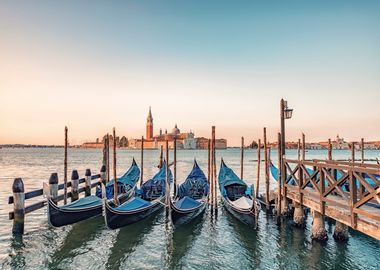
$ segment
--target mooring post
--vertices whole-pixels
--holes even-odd
[[[270,195],[270,181],[269,183],[270,171],[269,173],[271,158],[271,148],[269,145],[267,148],[268,153],[267,154],[268,161],[267,168],[266,189],[266,197],[268,198],[267,211],[270,211],[270,204],[271,200]]]
[[[13,193],[14,213],[14,217],[13,224],[12,233],[18,235],[22,235],[24,232],[24,228],[25,206],[25,199],[24,186],[23,182],[21,178],[15,178],[13,184],[12,189]]]
[[[258,198],[259,194],[260,175],[261,157],[261,141],[262,140],[258,139],[257,156],[257,175],[256,183],[255,198]]]
[[[85,176],[85,195],[86,197],[91,195],[91,171],[90,169],[86,169]]]
[[[330,137],[328,140],[328,160],[332,160],[332,145]]]
[[[76,169],[72,171],[71,180],[71,200],[72,202],[78,200],[79,198],[78,188],[79,186],[79,175]]]
[[[173,176],[174,190],[174,194],[176,194],[177,190],[176,190],[177,188],[176,183],[177,185],[176,177],[177,169],[176,165],[177,161],[177,140],[175,135],[174,139],[174,143],[173,148],[174,148],[173,159],[174,164],[173,165]]]
[[[348,227],[347,225],[342,223],[338,221],[336,221],[335,226],[334,232],[333,234],[333,238],[337,241],[346,241],[348,238]]]
[[[278,178],[277,185],[278,183],[277,193],[278,191],[277,198],[277,209],[276,213],[277,217],[277,221],[278,223],[282,212],[282,199],[281,192],[282,194],[281,181],[281,170],[279,169],[278,172]],[[281,133],[278,133],[278,168],[280,168],[281,168],[281,158],[282,154],[281,145]]]
[[[67,204],[67,157],[68,139],[68,129],[66,125],[64,131],[65,136],[64,151],[64,204]]]
[[[240,168],[241,171],[240,178],[241,179],[243,180],[244,166],[244,137],[241,137],[241,153]]]
[[[303,169],[301,165],[302,163],[299,159],[298,162],[298,172],[299,184],[298,189],[300,200],[299,202],[293,201],[294,212],[293,213],[293,222],[294,226],[303,228],[306,225],[305,220],[305,216],[303,208],[303,195],[302,191],[303,179]]]
[[[143,179],[144,163],[144,136],[142,136],[141,139],[141,170],[140,174],[141,172],[140,179],[140,188],[143,184]],[[162,166],[162,158],[161,156],[160,163],[161,163],[160,165]],[[162,145],[161,148],[162,150]]]
[[[100,170],[100,178],[103,185],[105,185],[107,181],[107,177],[106,173],[107,169],[106,170],[106,165],[102,165],[101,169]]]
[[[313,211],[313,219],[312,230],[311,239],[319,241],[326,241],[328,238],[327,232],[325,228],[324,218],[322,214],[321,213],[317,211]]]
[[[210,154],[208,164],[209,162],[210,170],[210,194],[209,198],[211,210],[211,212],[213,212],[214,204],[214,183],[213,166],[213,143],[212,136],[211,134],[210,145]]]
[[[107,135],[107,163],[106,167],[107,171],[107,182],[111,181],[110,180],[110,137],[108,132]]]
[[[355,142],[351,142],[351,158],[352,162],[355,162]]]
[[[163,164],[163,145],[160,145],[160,155],[159,168],[162,168]]]
[[[297,160],[299,161],[301,157],[301,141],[302,140],[298,139],[297,148]]]
[[[361,152],[361,162],[364,163],[364,158],[365,160],[364,153],[364,149],[365,147],[364,142],[364,138],[361,138],[361,148],[360,146]]]
[[[49,179],[49,183],[50,197],[52,201],[56,204],[58,203],[58,174],[56,173],[52,173]]]
[[[208,163],[207,161],[208,165],[207,174],[207,178],[209,186],[210,188],[210,157],[211,145],[211,141],[212,140],[208,139]]]
[[[269,166],[270,162],[268,154],[268,150],[269,148],[267,145],[266,127],[265,126],[263,132],[265,133],[263,134],[264,140],[264,146],[265,168],[265,196],[266,210],[268,211],[270,210],[269,191]]]
[[[305,160],[305,152],[306,146],[305,139],[305,135],[306,134],[302,133],[302,160]]]
[[[113,178],[114,184],[113,182],[114,192],[114,203],[117,207],[118,203],[118,199],[117,201],[118,196],[117,183],[117,175],[116,168],[117,164],[116,155],[116,132],[114,127],[113,129]]]
[[[213,169],[214,187],[214,203],[215,213],[217,213],[217,185],[216,168],[216,139],[215,130],[215,126],[212,126],[212,130],[213,148]]]
[[[167,139],[165,143],[166,147],[165,149],[166,151],[165,170],[165,208],[166,216],[168,219],[169,213],[169,198],[170,194],[169,175],[169,148],[168,141]]]

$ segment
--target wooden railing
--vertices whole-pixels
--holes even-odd
[[[380,211],[372,210],[380,208],[380,165],[348,162],[341,162],[325,160],[318,160],[308,161],[284,159],[284,182],[282,194],[287,197],[288,189],[297,190],[299,197],[299,201],[302,206],[304,198],[307,196],[319,197],[318,202],[319,206],[315,205],[316,210],[325,216],[326,205],[334,206],[348,211],[349,215],[348,220],[351,227],[356,228],[358,215],[380,222]]]

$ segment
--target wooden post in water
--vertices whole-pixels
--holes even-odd
[[[360,146],[361,150],[361,162],[364,163],[364,158],[365,160],[364,155],[364,146],[365,148],[364,143],[364,138],[361,138],[361,148]]]
[[[211,211],[213,211],[214,205],[214,183],[213,166],[213,144],[212,135],[211,133],[210,146],[209,164],[210,168],[210,195],[209,197],[210,201]]]
[[[166,152],[165,169],[165,204],[166,214],[168,218],[169,212],[169,198],[170,194],[169,177],[169,149],[168,140],[166,140]]]
[[[56,173],[52,173],[49,179],[49,187],[51,200],[56,204],[58,203],[58,174]]]
[[[91,171],[90,169],[86,169],[85,176],[85,195],[86,197],[91,195]]]
[[[355,142],[351,142],[351,158],[352,162],[355,162]]]
[[[67,204],[67,160],[68,136],[68,129],[66,125],[64,131],[65,136],[64,151],[64,204]]]
[[[117,201],[118,196],[117,183],[117,173],[116,168],[117,164],[116,155],[116,132],[114,127],[113,129],[113,178],[114,184],[113,182],[114,192],[114,203],[117,207],[118,203],[118,199]]]
[[[173,171],[174,169],[173,176],[174,190],[174,194],[176,194],[177,190],[177,185],[176,185],[177,183],[176,178],[177,180],[176,176],[177,170],[176,162],[177,164],[177,140],[175,135],[174,139],[174,143],[173,148],[174,148],[173,151],[174,149],[173,158],[174,161],[173,168],[174,166]]]
[[[102,165],[108,166],[107,165],[107,136],[106,134],[103,138],[103,148],[102,155],[103,153],[102,161]]]
[[[106,169],[106,165],[102,165],[100,172],[100,177],[101,181],[103,184],[104,185],[106,184],[107,180]]]
[[[163,145],[160,145],[160,157],[159,168],[162,168],[163,164]]]
[[[306,146],[305,139],[305,135],[306,134],[302,133],[302,160],[305,160],[305,152]]]
[[[212,161],[213,169],[214,187],[214,204],[215,212],[217,212],[217,185],[216,168],[216,145],[215,130],[215,126],[212,126],[212,131],[213,149],[213,163]]]
[[[78,200],[79,198],[78,188],[79,186],[79,175],[76,169],[72,171],[71,180],[71,200],[72,202]]]
[[[301,156],[301,141],[302,140],[298,139],[297,150],[297,156],[298,162],[300,160]]]
[[[265,168],[265,202],[267,211],[270,209],[269,204],[269,176],[268,172],[269,172],[268,164],[269,166],[268,155],[267,139],[266,134],[266,128],[265,126],[263,130],[264,148],[264,156],[265,162],[264,160]]]
[[[271,148],[269,145],[267,148],[268,154],[267,152],[268,163],[267,168],[266,189],[266,195],[268,199],[267,211],[271,210],[270,209],[270,181],[269,183],[270,178],[270,174],[269,169],[270,171],[271,154]]]
[[[208,160],[207,164],[208,162],[207,178],[209,186],[210,188],[210,166],[211,168],[210,163],[210,161],[211,141],[212,140],[208,139]]]
[[[141,172],[140,177],[140,188],[143,184],[143,176],[144,164],[143,160],[144,162],[144,136],[142,136],[141,139],[141,169],[140,174]],[[160,162],[161,164],[160,165],[162,166],[162,156]],[[162,147],[161,148],[162,150]]]
[[[106,165],[107,173],[107,182],[111,181],[110,180],[110,142],[109,135],[107,132],[107,167]]]
[[[16,235],[21,235],[24,233],[24,229],[25,207],[25,199],[24,186],[23,182],[21,178],[15,178],[13,184],[12,189],[13,193],[14,215],[12,233]]]
[[[240,179],[244,180],[243,179],[244,167],[244,137],[241,137],[241,153],[240,168],[241,166]]]
[[[258,198],[259,194],[260,174],[261,158],[261,141],[262,140],[258,139],[257,157],[257,176],[256,183],[255,198]]]
[[[330,137],[328,140],[328,160],[332,160],[332,145]]]
[[[281,193],[282,195],[281,178],[281,170],[279,169],[278,172],[278,178],[277,182],[278,186],[277,203],[277,218],[279,222],[279,218],[282,212],[282,198]],[[281,160],[282,154],[281,145],[281,133],[278,133],[278,168],[280,168],[281,168]],[[301,151],[298,151],[298,152],[299,153]],[[297,148],[299,149],[299,147]]]

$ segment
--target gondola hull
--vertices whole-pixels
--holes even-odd
[[[250,210],[242,210],[235,207],[229,202],[226,198],[222,197],[223,204],[225,208],[230,214],[243,223],[250,226],[255,227],[256,227],[257,223],[255,213]]]
[[[165,197],[163,196],[159,201],[153,204],[148,207],[142,209],[138,209],[134,211],[119,211],[110,207],[106,201],[105,206],[105,210],[106,212],[105,219],[107,227],[111,229],[115,229],[123,227],[140,221],[151,215],[157,213],[164,208],[164,203]]]
[[[48,202],[48,219],[50,224],[55,227],[59,227],[71,224],[85,220],[91,218],[99,216],[102,214],[102,204],[89,208],[80,209],[74,210],[62,210],[49,199]]]
[[[171,204],[171,215],[172,221],[176,226],[188,223],[203,213],[204,213],[207,203],[203,202],[200,206],[193,209],[187,209],[189,210],[181,209],[177,208],[172,202]]]

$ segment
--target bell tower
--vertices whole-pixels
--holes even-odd
[[[152,139],[153,137],[153,119],[151,111],[151,107],[149,107],[149,111],[147,119],[146,130],[146,139]]]

